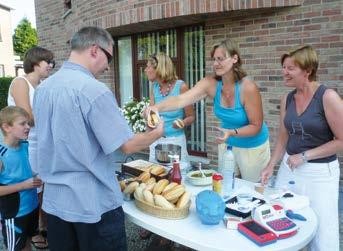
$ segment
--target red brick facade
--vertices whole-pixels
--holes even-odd
[[[343,29],[342,0],[186,0],[93,0],[72,0],[72,6],[70,14],[66,16],[62,0],[35,0],[36,8],[37,26],[40,44],[54,51],[59,62],[65,59],[69,53],[67,42],[72,34],[82,26],[95,25],[108,29],[114,36],[123,35],[128,35],[133,33],[200,23],[205,25],[205,35],[207,67],[207,72],[211,72],[211,67],[209,59],[209,51],[214,43],[229,37],[234,38],[239,42],[245,67],[251,77],[258,83],[262,94],[265,119],[270,130],[272,146],[275,142],[279,121],[279,107],[281,95],[289,91],[283,84],[280,63],[280,55],[293,46],[303,43],[311,44],[318,50],[320,58],[319,77],[320,81],[334,88],[343,96]],[[215,144],[211,142],[211,129],[217,122],[212,113],[212,102],[208,100],[206,109],[208,140],[207,144],[208,156],[215,161],[217,149]],[[103,79],[114,87],[114,71],[110,71]]]

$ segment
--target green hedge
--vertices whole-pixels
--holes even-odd
[[[13,77],[0,77],[0,109],[1,109],[6,106],[7,106],[7,100],[8,92],[10,84],[13,79]]]

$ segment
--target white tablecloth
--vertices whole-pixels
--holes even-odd
[[[223,223],[211,226],[202,224],[196,213],[195,204],[195,195],[199,192],[205,189],[211,189],[211,187],[196,187],[189,185],[186,181],[187,190],[193,193],[189,217],[181,220],[167,220],[154,217],[144,213],[136,208],[133,201],[125,202],[123,206],[124,211],[128,219],[134,223],[159,235],[191,248],[198,250],[204,250],[208,251],[213,250],[248,251],[293,251],[298,250],[307,245],[314,236],[317,226],[317,219],[312,209],[310,207],[297,211],[303,215],[308,219],[304,222],[300,221],[295,222],[301,227],[296,235],[287,239],[279,240],[275,243],[263,247],[259,247],[236,230],[230,230],[226,229]],[[249,186],[253,187],[253,184],[236,178],[236,187]]]

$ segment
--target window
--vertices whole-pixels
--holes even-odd
[[[205,75],[205,56],[204,33],[202,25],[182,28],[163,30],[161,31],[138,34],[128,37],[121,37],[116,40],[118,55],[118,61],[116,67],[118,74],[116,83],[119,83],[119,89],[121,105],[131,99],[140,100],[144,97],[149,97],[149,84],[144,72],[146,64],[146,60],[152,53],[163,52],[170,56],[175,65],[178,77],[188,83],[190,88]],[[189,151],[201,152],[205,152],[206,138],[205,101],[201,101],[194,106],[195,110],[196,120],[190,128],[186,131]]]

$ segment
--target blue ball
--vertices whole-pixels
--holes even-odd
[[[202,223],[202,224],[209,225],[214,225],[219,224],[219,222],[223,219],[225,212],[225,204],[222,198],[215,192],[211,190],[204,190],[197,195],[196,200],[196,210],[199,217]]]

